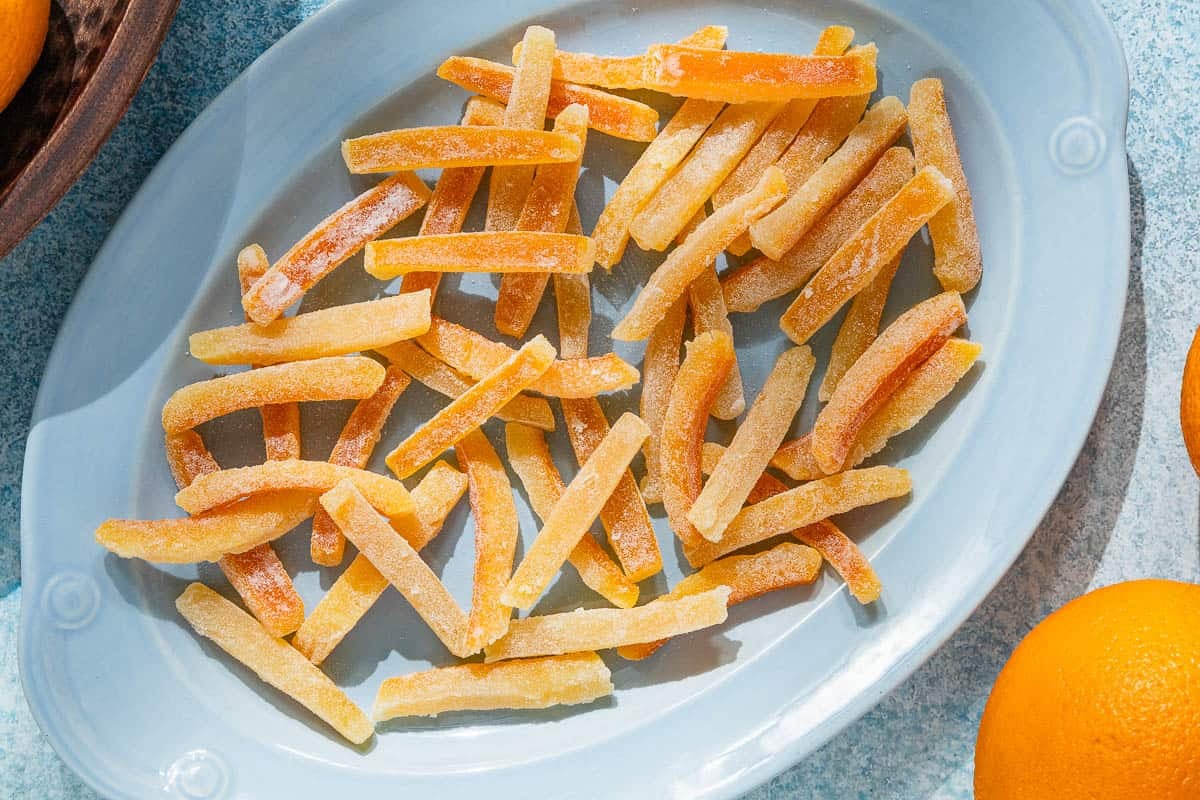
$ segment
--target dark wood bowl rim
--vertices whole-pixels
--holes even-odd
[[[13,182],[8,192],[0,201],[0,259],[8,254],[49,212],[85,170],[127,109],[153,62],[177,8],[179,0],[131,0],[102,59],[73,105],[59,122],[43,145]]]

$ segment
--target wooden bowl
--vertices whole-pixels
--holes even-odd
[[[0,116],[0,258],[9,252],[49,211],[86,168],[125,110],[146,74],[162,42],[179,0],[55,0],[51,7],[49,29],[44,50],[29,79]]]

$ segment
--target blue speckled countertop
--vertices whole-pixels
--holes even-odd
[[[1106,6],[1128,53],[1132,91],[1128,138],[1133,240],[1129,294],[1115,366],[1095,424],[1066,485],[1023,555],[983,605],[930,661],[865,717],[807,760],[747,797],[759,800],[790,798],[970,798],[972,748],[977,724],[991,683],[1014,645],[1046,613],[1089,588],[1147,575],[1200,582],[1197,486],[1179,435],[1177,413],[1180,376],[1187,347],[1200,318],[1200,120],[1194,93],[1200,70],[1200,3],[1171,0],[1105,0]],[[0,317],[5,336],[0,348],[0,576],[0,798],[86,799],[94,797],[55,756],[30,717],[17,679],[16,630],[20,602],[18,524],[21,469],[30,413],[48,352],[72,294],[119,213],[164,151],[214,96],[267,47],[323,4],[318,0],[267,0],[235,4],[214,0],[184,0],[160,54],[128,113],[82,179],[41,225],[0,266]]]

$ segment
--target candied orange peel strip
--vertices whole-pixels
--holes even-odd
[[[829,520],[823,520],[791,532],[795,537],[818,552],[845,581],[851,594],[863,605],[878,599],[883,585],[866,557],[854,542]],[[788,486],[772,475],[764,472],[759,478],[747,501],[752,504],[760,502],[788,490]],[[706,473],[711,469],[724,451],[723,447],[711,442],[706,442],[704,453]]]
[[[731,606],[776,590],[811,583],[817,578],[822,560],[821,555],[813,548],[798,544],[782,543],[769,550],[752,555],[732,556],[712,562],[699,571],[683,578],[664,598],[677,598],[693,595],[722,586],[730,588],[727,604]],[[652,642],[618,647],[617,654],[626,660],[640,660],[650,656],[666,643],[666,638]]]
[[[407,477],[461,439],[488,419],[546,372],[554,361],[555,349],[540,334],[487,373],[473,386],[442,409],[395,448],[387,457],[387,465],[399,477]]]
[[[173,393],[164,406],[162,416],[163,429],[170,434],[194,428],[204,422],[243,409],[283,403],[328,400],[361,399],[371,395],[383,380],[384,368],[370,358],[341,356],[276,365],[223,376],[185,386]]]
[[[386,369],[384,381],[374,394],[358,403],[345,424],[328,459],[330,463],[361,469],[365,469],[380,438],[382,429],[399,397],[410,383],[410,379],[399,367],[391,366]],[[345,539],[324,510],[319,508],[313,518],[310,552],[313,563],[325,566],[334,566],[342,562]]]
[[[710,331],[688,342],[686,355],[673,384],[663,422],[659,450],[662,499],[671,528],[687,548],[700,547],[704,540],[686,517],[702,487],[701,463],[703,442],[710,407],[734,360],[732,338],[722,331]]]
[[[616,423],[596,448],[564,491],[546,519],[540,532],[511,578],[501,597],[502,602],[517,608],[527,609],[534,604],[590,527],[648,434],[648,427],[635,415],[626,412]]]
[[[780,319],[780,327],[795,342],[804,343],[835,315],[839,309],[867,287],[888,263],[900,256],[905,246],[927,221],[952,198],[954,190],[950,181],[933,167],[924,167],[912,179],[864,223],[862,227],[839,248],[810,280]]]
[[[361,552],[354,558],[296,632],[291,644],[315,664],[321,664],[386,590],[389,583]],[[420,550],[439,533],[446,518],[467,490],[467,477],[444,461],[437,461],[411,492],[416,510],[413,522],[393,525],[394,529],[416,550]]]
[[[260,411],[262,422],[266,459],[275,460],[301,457],[300,411],[298,403],[261,406]],[[240,251],[237,258],[237,265],[241,294],[245,293],[270,267],[266,253],[259,244],[251,244]],[[250,318],[246,316],[247,323]]]
[[[458,398],[474,385],[473,381],[411,342],[398,342],[376,350],[382,355],[413,378],[433,390],[451,399]],[[551,431],[555,429],[555,418],[548,402],[543,398],[520,394],[496,411],[496,417],[507,422],[512,421],[524,423],[543,430]]]
[[[176,494],[175,499],[178,505],[190,514],[199,514],[249,496],[270,492],[297,491],[320,493],[327,491],[340,481],[348,479],[354,482],[380,512],[392,519],[413,514],[414,508],[408,491],[399,481],[365,470],[323,462],[297,460],[271,461],[257,465],[223,470],[199,476]]]
[[[688,286],[688,298],[694,333],[698,335],[710,330],[721,330],[733,337],[733,331],[725,304],[714,260]],[[740,367],[737,361],[735,352],[735,361],[720,391],[714,401],[711,412],[714,417],[724,420],[735,420],[745,409],[745,399]],[[703,219],[703,212],[698,212],[697,220]]]
[[[556,44],[554,32],[541,26],[530,26],[524,32],[522,57],[515,63],[511,90],[506,101],[504,122],[507,126],[542,131],[547,114],[552,70]],[[514,229],[534,176],[533,169],[526,166],[493,168],[490,177],[485,228],[489,231],[506,231]]]
[[[944,289],[965,293],[977,286],[982,274],[982,258],[970,191],[960,158],[946,104],[942,82],[934,77],[915,81],[910,90],[909,129],[918,166],[933,166],[949,178],[954,188],[954,199],[928,222],[934,253],[934,274]]]
[[[555,233],[565,233],[574,205],[574,195],[582,158],[582,147],[586,140],[587,126],[587,108],[581,105],[574,105],[565,110],[555,121],[555,130],[576,137],[581,145],[581,158],[567,164],[543,165],[537,169],[524,205],[516,222],[516,230]],[[515,337],[523,337],[538,307],[550,277],[546,271],[522,274],[512,273],[502,276],[495,310],[495,325],[500,332]],[[594,261],[594,245],[590,245],[590,258],[586,268],[589,272]]]
[[[802,186],[796,187],[787,200],[771,213],[756,221],[750,229],[752,244],[768,257],[778,260],[839,200],[859,182],[883,153],[900,135],[907,121],[907,115],[903,105],[897,98],[888,96],[873,105],[850,133],[841,147],[820,166]]]
[[[728,525],[719,543],[706,542],[684,552],[692,566],[701,566],[727,554],[778,535],[802,528],[830,517],[864,506],[907,495],[911,492],[911,478],[906,470],[883,466],[851,470],[823,478],[780,493],[743,508]]]
[[[390,130],[345,140],[342,144],[342,156],[351,174],[406,171],[427,168],[450,168],[538,164],[574,161],[582,154],[579,142],[560,133],[504,127],[449,125]]]
[[[818,392],[820,402],[828,402],[836,386],[846,372],[876,338],[893,279],[900,265],[901,257],[897,256],[885,265],[865,288],[860,291],[852,300],[833,343],[827,368]]]
[[[263,494],[226,507],[184,518],[156,520],[134,520],[108,519],[96,529],[95,538],[99,544],[119,556],[157,563],[193,563],[203,561],[218,562],[225,554],[244,552],[284,535],[313,514],[315,502],[312,492],[288,491]]]
[[[722,284],[728,310],[736,312],[753,312],[763,303],[781,296],[803,285],[851,235],[913,176],[913,158],[911,152],[901,146],[888,149],[871,170],[855,188],[823,217],[778,261],[762,256],[738,267],[726,274]]]
[[[304,620],[305,613],[303,601],[296,590],[294,584],[271,545],[265,543],[244,552],[225,554],[217,564],[250,611],[273,636],[284,636],[295,631]],[[169,466],[179,488],[189,485],[199,475],[219,471],[220,467],[196,431],[187,431],[166,436],[165,447]]]
[[[430,315],[430,296],[427,291],[403,294],[370,301],[343,305],[276,320],[262,326],[251,323],[198,332],[189,336],[189,352],[198,359],[216,365],[252,364],[264,365],[342,355],[363,351],[420,335],[428,330]]]
[[[811,350],[807,346],[788,349],[778,358],[761,391],[688,513],[688,520],[701,535],[710,541],[720,541],[724,530],[741,509],[757,480],[780,445],[802,403],[815,363]]]
[[[199,583],[191,583],[176,600],[177,609],[199,635],[210,639],[233,658],[249,668],[263,681],[283,692],[319,717],[352,743],[360,744],[370,739],[374,732],[373,724],[339,687],[286,642],[270,634],[259,622],[211,589]]]
[[[412,547],[372,506],[350,480],[341,482],[320,497],[321,504],[345,535],[371,563],[405,598],[452,654],[463,658],[469,654],[464,648],[467,618],[443,584]]]
[[[621,340],[637,340],[646,338],[674,301],[686,291],[688,286],[738,234],[744,231],[756,219],[767,213],[786,196],[787,187],[778,169],[769,168],[754,189],[719,209],[698,225],[683,243],[673,250],[652,275],[638,295],[632,308],[613,330],[612,337]]]
[[[540,431],[518,423],[506,425],[505,432],[508,461],[521,480],[535,514],[544,522],[566,488],[553,461],[544,437]],[[639,595],[639,589],[609,557],[591,534],[585,532],[567,559],[577,571],[585,584],[619,608],[634,607]]]
[[[461,167],[442,170],[428,203],[418,235],[448,234],[461,231],[486,169],[482,167]],[[503,123],[504,106],[488,98],[475,96],[468,100],[460,124],[497,126]],[[442,273],[434,272],[405,273],[401,285],[401,292],[407,293],[428,289],[431,293],[431,305],[439,286]]]
[[[371,276],[386,280],[411,271],[508,273],[513,272],[564,272],[585,273],[590,271],[594,262],[594,247],[588,237],[573,234],[519,231],[489,231],[480,232],[431,235],[379,240],[368,244],[364,255],[364,267]]]
[[[966,312],[960,296],[954,292],[946,292],[916,305],[886,328],[847,372],[814,423],[812,434],[812,451],[819,467],[828,474],[842,468],[862,427],[917,367],[940,349],[953,332],[966,322]]]
[[[687,308],[683,298],[679,298],[656,325],[647,342],[643,362],[643,385],[639,401],[641,416],[651,430],[644,447],[646,473],[641,484],[642,497],[648,503],[661,503],[663,498],[660,454],[663,425],[672,387],[680,366],[680,351]]]
[[[730,592],[728,587],[720,586],[695,595],[674,599],[660,599],[632,609],[589,609],[513,620],[505,636],[485,649],[485,664],[508,659],[600,650],[654,641],[720,624],[727,618],[727,602]]]
[[[469,710],[480,711],[507,709],[540,709],[560,705],[574,705],[588,703],[612,693],[611,673],[600,657],[593,652],[588,652],[488,664],[466,664],[437,668],[384,680],[380,686],[372,711],[373,718],[377,721],[409,716],[435,716],[444,712]]]
[[[456,445],[456,456],[468,475],[471,511],[475,520],[475,555],[472,602],[468,620],[466,650],[474,652],[503,635],[508,628],[512,608],[501,600],[501,595],[512,573],[519,533],[519,523],[512,487],[503,464],[492,445],[481,430],[471,432]]]
[[[951,338],[935,353],[913,371],[888,399],[886,403],[872,415],[859,433],[843,466],[847,468],[858,466],[867,458],[883,449],[889,439],[912,428],[950,392],[976,361],[982,348],[976,343],[961,339]],[[772,459],[771,465],[783,471],[796,480],[814,480],[824,475],[812,452],[811,433],[783,444]]]
[[[266,324],[277,318],[331,271],[361,250],[366,243],[373,240],[421,208],[429,198],[429,190],[413,173],[405,172],[390,177],[355,198],[329,216],[295,245],[243,294],[242,303],[245,312],[255,323]]]
[[[567,359],[586,358],[589,350],[589,336],[591,321],[591,288],[589,276],[585,274],[569,274],[562,273],[554,275],[556,307],[559,336],[559,355]],[[582,233],[577,206],[572,202],[567,228],[567,232]]]
[[[612,352],[603,356],[555,361],[541,378],[530,388],[544,395],[570,398],[591,397],[599,394],[626,389],[638,383],[639,372]],[[418,338],[419,344],[436,357],[463,373],[478,380],[516,352],[502,343],[492,341],[474,331],[434,316],[429,332]]]
[[[546,116],[554,118],[571,104],[580,103],[589,108],[589,128],[618,138],[647,143],[654,139],[657,132],[658,113],[646,104],[597,89],[573,83],[552,80],[547,103]],[[507,103],[512,89],[515,68],[479,58],[456,56],[445,60],[437,70],[437,76],[467,90]]]
[[[800,98],[817,99],[825,97],[868,94],[876,89],[875,61],[858,54],[837,56],[801,55],[720,50],[682,45],[654,45],[648,49],[646,57],[645,84],[649,88],[676,96],[694,97],[731,103],[770,102]]]
[[[554,79],[610,89],[635,89],[644,88],[645,55],[625,56],[604,56],[558,50],[555,54],[552,75]],[[724,46],[728,32],[724,26],[708,25],[680,40],[679,43],[699,47],[720,48]],[[518,63],[523,47],[522,42],[513,47],[513,64]]]
[[[712,198],[714,208],[723,205],[752,188],[767,167],[776,163],[796,137],[820,101],[813,99],[793,99],[773,118],[760,137],[733,170],[713,193]],[[815,56],[837,56],[842,54],[854,39],[854,29],[843,26],[830,26],[823,31],[812,52]],[[789,183],[798,185],[785,170]]]

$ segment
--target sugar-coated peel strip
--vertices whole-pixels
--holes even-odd
[[[570,359],[586,358],[589,350],[588,342],[591,322],[591,287],[588,275],[574,274],[555,274],[554,279],[559,337],[559,354],[561,358]],[[583,233],[577,206],[572,202],[567,228],[569,233]]]
[[[210,639],[233,658],[249,668],[263,681],[283,692],[318,716],[350,742],[360,744],[371,738],[375,730],[370,720],[334,682],[285,641],[272,635],[257,621],[207,586],[192,582],[176,600],[177,609],[199,635]]]
[[[342,481],[319,498],[321,504],[345,535],[371,563],[404,597],[451,653],[459,657],[470,655],[464,648],[467,618],[443,584],[412,547],[372,506],[351,481]]]
[[[866,288],[885,266],[900,255],[907,244],[926,222],[953,197],[953,187],[949,180],[933,167],[926,167],[919,170],[905,186],[864,223],[858,231],[843,243],[807,284],[780,319],[780,327],[795,342],[804,343],[833,317],[841,307]]]
[[[295,631],[304,620],[305,613],[303,601],[296,590],[294,584],[271,545],[264,543],[242,553],[225,554],[217,564],[250,611],[273,636],[284,636]],[[199,475],[219,471],[220,467],[197,432],[186,431],[179,434],[166,435],[165,448],[170,469],[179,489],[188,485]]]
[[[658,112],[646,104],[597,89],[573,83],[552,80],[547,105],[546,116],[554,118],[572,103],[582,103],[589,108],[589,128],[618,138],[647,143],[657,135]],[[512,90],[514,67],[478,58],[455,56],[444,61],[437,70],[437,76],[465,89],[507,103]]]
[[[635,89],[644,88],[645,55],[625,56],[601,56],[588,53],[578,53],[559,50],[555,53],[552,77],[558,80],[611,89]],[[720,48],[724,46],[728,32],[724,26],[709,25],[680,40],[679,44],[701,47]],[[520,42],[513,47],[512,63],[518,63],[523,47]]]
[[[591,397],[602,393],[627,389],[638,382],[639,374],[636,369],[612,353],[597,357],[555,361],[541,378],[530,388],[544,395],[555,397]],[[503,343],[495,342],[467,328],[434,316],[429,332],[418,339],[419,344],[436,357],[469,376],[478,380],[516,352]]]
[[[828,403],[818,415],[812,430],[812,451],[819,467],[828,474],[842,468],[862,427],[917,367],[940,349],[952,333],[966,322],[967,316],[960,295],[954,292],[945,292],[916,305],[886,328],[846,373]]]
[[[359,402],[351,413],[331,451],[329,463],[362,469],[366,467],[380,438],[382,429],[399,397],[410,383],[410,379],[401,368],[393,365],[387,368],[384,381],[372,396]],[[344,552],[345,538],[323,509],[318,509],[313,519],[310,552],[313,563],[325,566],[334,566],[341,563]]]
[[[652,523],[637,484],[630,469],[626,467],[621,473],[615,487],[600,511],[600,518],[611,548],[616,555],[626,576],[632,581],[639,582],[661,571],[662,560]],[[608,421],[596,398],[561,399],[566,429],[578,463],[583,465],[610,432]]]
[[[609,270],[621,260],[630,237],[630,225],[641,210],[693,148],[720,113],[724,105],[718,102],[699,100],[686,100],[662,130],[647,147],[622,180],[597,221],[592,233],[596,246],[597,262]]]
[[[407,477],[457,442],[492,416],[545,373],[554,361],[555,349],[540,334],[483,376],[469,389],[442,409],[395,448],[387,457],[387,465],[399,477]]]
[[[833,523],[826,519],[793,531],[792,535],[818,552],[845,581],[850,592],[860,603],[867,604],[879,598],[883,585],[866,557],[854,542]],[[764,472],[759,478],[747,502],[753,504],[787,491],[789,487],[769,473]],[[704,455],[706,472],[711,469],[724,451],[723,446],[706,441]]]
[[[663,418],[659,451],[662,500],[671,527],[686,549],[700,547],[704,541],[686,516],[702,487],[701,460],[704,435],[712,402],[732,365],[734,358],[732,337],[722,331],[710,331],[688,342],[686,355],[673,383],[666,411]]]
[[[643,250],[665,250],[703,207],[705,203],[759,137],[771,120],[785,105],[781,102],[767,103],[745,103],[727,106],[710,126],[683,163],[658,188],[654,195],[648,199],[629,225],[629,234]]]
[[[275,320],[265,325],[250,323],[198,332],[189,336],[189,351],[196,359],[217,365],[255,364],[261,365],[349,354],[412,338],[428,331],[430,315],[430,295],[424,291],[333,307]]]
[[[776,590],[811,583],[817,578],[822,560],[821,555],[811,547],[792,543],[782,543],[769,550],[751,555],[731,556],[712,562],[699,571],[683,578],[664,598],[677,598],[693,595],[722,586],[728,587],[731,591],[726,604],[731,606]],[[617,649],[618,655],[628,660],[640,660],[650,656],[666,643],[666,638],[653,642],[624,646]]]
[[[823,56],[719,50],[681,45],[653,45],[647,51],[645,77],[647,87],[667,94],[736,103],[785,101],[798,98],[818,99],[825,97],[868,94],[876,89],[875,61],[858,54]]]
[[[721,586],[695,595],[674,599],[660,599],[632,609],[591,609],[513,620],[506,636],[485,649],[485,664],[508,659],[600,650],[659,640],[720,624],[727,618],[728,587]]]
[[[648,503],[661,503],[663,498],[660,453],[663,425],[672,387],[679,369],[683,330],[687,314],[687,304],[682,297],[675,301],[653,330],[647,342],[643,362],[643,385],[639,401],[641,416],[651,430],[644,447],[646,473],[641,485],[644,500]]]
[[[378,388],[384,377],[384,368],[370,358],[340,356],[283,364],[222,376],[182,387],[169,398],[162,411],[162,421],[165,432],[175,433],[194,428],[206,421],[240,410],[273,404],[328,400],[361,399],[369,396]]]
[[[541,26],[530,26],[524,31],[522,57],[515,64],[512,85],[506,104],[504,120],[506,126],[542,131],[547,113],[555,46],[554,32]],[[505,231],[514,229],[534,176],[534,170],[528,166],[494,168],[490,176],[485,227],[487,231]]]
[[[934,274],[944,289],[964,293],[974,288],[982,276],[982,258],[970,191],[960,158],[946,104],[942,82],[934,77],[916,81],[910,89],[909,128],[918,167],[933,166],[949,178],[954,187],[955,198],[928,223],[934,251]]]
[[[552,459],[544,436],[540,431],[518,423],[512,423],[505,427],[506,449],[509,463],[520,479],[535,513],[544,523],[566,488]],[[620,609],[635,606],[639,595],[639,587],[630,580],[605,552],[590,533],[585,533],[570,554],[568,560],[578,573],[585,584]]]
[[[110,551],[123,558],[136,558],[155,563],[173,563],[218,562],[225,554],[244,552],[284,535],[313,514],[315,501],[311,492],[289,491],[259,495],[227,507],[189,517],[158,520],[132,520],[110,519],[101,524],[95,532],[96,541]]]
[[[373,718],[377,721],[409,716],[435,716],[444,712],[469,710],[482,711],[505,709],[540,709],[560,705],[574,705],[588,703],[612,693],[611,673],[600,657],[593,652],[586,652],[489,664],[466,664],[437,668],[384,680],[380,686],[372,711]]]
[[[851,235],[913,176],[913,156],[907,148],[894,147],[887,150],[871,170],[855,188],[823,217],[778,261],[762,256],[738,267],[726,274],[722,284],[728,310],[735,312],[753,312],[763,303],[781,296],[803,285]]]
[[[688,520],[703,537],[713,542],[720,541],[724,530],[741,509],[757,480],[780,445],[801,405],[815,365],[815,358],[807,346],[788,349],[778,358],[761,391],[688,513]]]
[[[980,344],[961,339],[951,338],[935,353],[913,371],[888,399],[886,403],[872,415],[859,433],[843,466],[847,468],[858,466],[866,459],[883,449],[890,438],[912,428],[949,393],[976,361],[981,351]],[[811,433],[783,444],[772,459],[771,465],[783,471],[796,480],[814,480],[825,475],[816,461],[811,448]]]
[[[749,230],[753,245],[770,258],[779,259],[839,200],[859,182],[883,153],[900,135],[907,121],[907,114],[902,103],[897,98],[888,96],[877,102],[854,128],[840,148],[821,165],[803,185],[795,189],[786,201],[770,214],[755,222]]]
[[[177,504],[190,514],[199,514],[249,496],[266,492],[297,491],[321,493],[330,489],[341,480],[352,480],[381,513],[391,518],[411,515],[414,510],[408,491],[399,481],[365,470],[323,462],[296,460],[286,460],[224,470],[199,476],[188,486],[180,490],[175,497]]]
[[[562,233],[499,231],[490,231],[409,237],[380,240],[367,244],[363,267],[372,276],[384,280],[412,271],[509,273],[514,272],[565,272],[588,273],[594,263],[594,246],[587,236]]]
[[[893,279],[900,265],[901,257],[897,256],[882,268],[867,286],[853,298],[833,343],[825,374],[818,392],[820,402],[828,402],[837,384],[849,368],[876,338]]]
[[[648,427],[636,416],[626,412],[613,426],[566,488],[546,519],[540,532],[511,578],[501,597],[502,603],[524,609],[531,607],[548,585],[596,518],[648,434]]]
[[[524,205],[516,222],[516,230],[564,234],[574,206],[574,197],[587,131],[587,108],[577,104],[563,111],[555,121],[555,130],[577,138],[581,145],[581,159],[565,164],[543,165],[537,169]],[[524,336],[538,307],[550,277],[550,272],[510,273],[502,277],[494,314],[495,325],[501,333],[519,338]],[[594,262],[594,245],[590,245],[589,270]]]
[[[580,157],[579,143],[559,133],[503,127],[450,125],[391,130],[345,140],[342,144],[342,156],[351,174],[406,171],[427,168],[451,168],[540,164],[571,161]]]
[[[466,651],[475,652],[506,633],[513,608],[501,601],[501,595],[512,573],[519,533],[519,522],[511,484],[503,463],[483,432],[475,429],[456,445],[456,457],[468,475],[470,504],[475,523],[475,556],[472,599],[468,620]]]
[[[819,101],[815,99],[793,99],[775,116],[757,141],[713,194],[712,199],[714,207],[720,207],[753,187],[765,169],[775,163],[796,137]],[[851,43],[855,33],[853,29],[845,26],[831,26],[823,30],[811,54],[818,56],[840,56]]]
[[[709,330],[722,330],[732,337],[733,331],[725,304],[714,260],[688,286],[688,303],[691,313],[694,334],[698,335]],[[745,409],[745,399],[740,367],[737,361],[735,352],[735,361],[720,391],[714,401],[711,412],[714,417],[724,420],[735,420]],[[704,212],[700,211],[691,225],[681,235],[680,242],[684,241],[704,217]]]
[[[242,304],[247,315],[256,323],[265,324],[277,318],[331,271],[355,254],[368,242],[373,240],[421,208],[429,198],[429,190],[414,174],[406,172],[390,177],[355,198],[329,216],[288,251],[243,295]]]
[[[259,409],[262,422],[265,454],[268,460],[277,460],[301,457],[300,413],[298,404],[293,403],[263,406]],[[251,244],[239,251],[237,265],[241,294],[245,293],[270,267],[266,253],[259,244]]]
[[[638,340],[646,338],[674,301],[686,291],[688,286],[736,236],[776,205],[786,196],[787,186],[779,170],[769,167],[754,189],[719,209],[698,225],[683,243],[674,249],[652,275],[637,297],[632,308],[613,330],[612,337],[619,340]]]
[[[911,478],[906,470],[882,466],[847,471],[804,484],[743,508],[725,530],[720,543],[704,542],[701,546],[685,550],[686,557],[692,566],[701,566],[727,554],[778,535],[802,528],[832,516],[865,506],[904,496],[911,492]]]
[[[398,342],[377,351],[392,363],[397,365],[413,378],[433,390],[452,399],[459,397],[476,383],[411,342]],[[520,394],[497,411],[496,415],[500,420],[520,422],[544,430],[551,431],[555,429],[555,419],[549,403],[543,398]]]
[[[486,169],[481,166],[443,169],[428,202],[418,235],[457,233],[461,231]],[[460,124],[497,126],[503,123],[504,106],[488,98],[475,96],[468,100]],[[434,272],[405,273],[401,285],[401,293],[407,293],[428,289],[431,293],[431,304],[436,295],[442,273]]]
[[[358,554],[338,578],[296,632],[291,644],[315,664],[321,664],[385,591],[389,583],[364,555]],[[467,477],[444,461],[437,461],[412,491],[416,512],[413,521],[392,526],[416,550],[420,550],[439,533],[446,518],[467,490]]]

